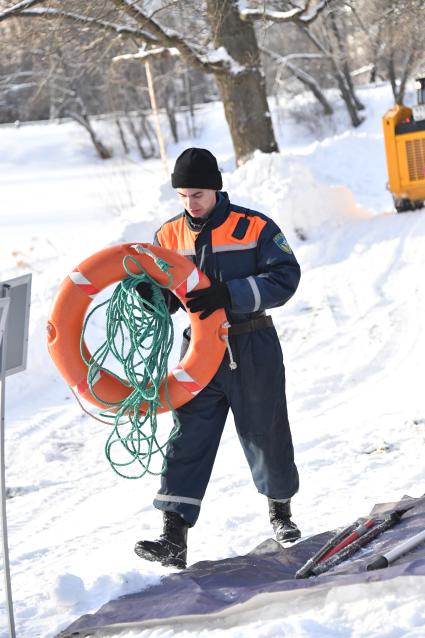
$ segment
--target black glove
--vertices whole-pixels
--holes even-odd
[[[187,306],[191,313],[201,312],[200,317],[201,321],[206,318],[219,308],[228,308],[231,304],[230,294],[228,288],[224,282],[212,282],[210,287],[190,292],[185,296],[191,300],[187,302]]]
[[[138,283],[135,289],[140,296],[146,301],[151,302],[153,297],[153,292],[152,285],[147,281],[140,281],[142,282]]]

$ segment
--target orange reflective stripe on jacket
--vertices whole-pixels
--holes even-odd
[[[212,230],[212,252],[221,252],[252,249],[256,247],[259,236],[267,222],[263,219],[259,217],[250,215],[248,216],[242,213],[231,211],[224,223]],[[239,239],[233,235],[238,224],[239,220],[244,218],[247,220],[248,224],[243,237]]]
[[[183,214],[166,223],[160,228],[157,234],[157,240],[161,246],[168,249],[184,255],[195,255],[195,241],[197,233],[191,230],[187,225],[185,215]]]
[[[226,220],[219,226],[211,230],[212,253],[231,251],[244,250],[255,248],[260,234],[267,222],[259,216],[249,215],[235,211],[231,211]],[[173,219],[163,225],[157,233],[157,238],[160,245],[184,255],[196,255],[195,242],[198,233],[190,229],[184,214]],[[247,228],[241,239],[233,235],[240,219],[247,219]]]

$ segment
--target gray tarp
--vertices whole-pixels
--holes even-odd
[[[398,524],[384,532],[349,560],[335,567],[328,573],[306,579],[294,579],[295,572],[333,535],[334,531],[313,536],[284,549],[274,539],[267,540],[246,555],[215,561],[198,562],[184,571],[171,574],[163,579],[160,584],[130,595],[123,596],[104,605],[95,613],[82,616],[60,634],[60,638],[77,638],[108,633],[112,635],[138,628],[150,626],[182,617],[191,617],[222,612],[239,603],[245,603],[257,595],[267,593],[295,591],[299,594],[306,594],[314,589],[325,589],[358,583],[370,583],[402,576],[425,576],[425,542],[400,558],[388,568],[370,572],[366,572],[366,566],[375,554],[384,553],[425,528],[425,495],[417,500],[406,496],[400,502],[376,505],[369,515],[375,516],[411,506]]]

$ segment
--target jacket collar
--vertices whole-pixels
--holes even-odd
[[[212,229],[221,225],[227,218],[230,212],[230,201],[227,192],[219,191],[217,194],[217,203],[204,223],[197,223],[197,220],[191,217],[187,211],[185,210],[186,223],[191,230],[199,231],[205,228]]]

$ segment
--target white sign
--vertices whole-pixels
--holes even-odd
[[[24,370],[27,362],[29,313],[31,289],[31,273],[20,277],[0,282],[0,298],[3,297],[4,288],[7,287],[7,293],[6,297],[9,301],[9,308],[7,318],[6,327],[7,343],[5,344],[6,354],[5,374],[8,376]]]
[[[9,305],[10,301],[9,298],[0,298],[0,347],[2,342],[2,341],[7,319]]]

